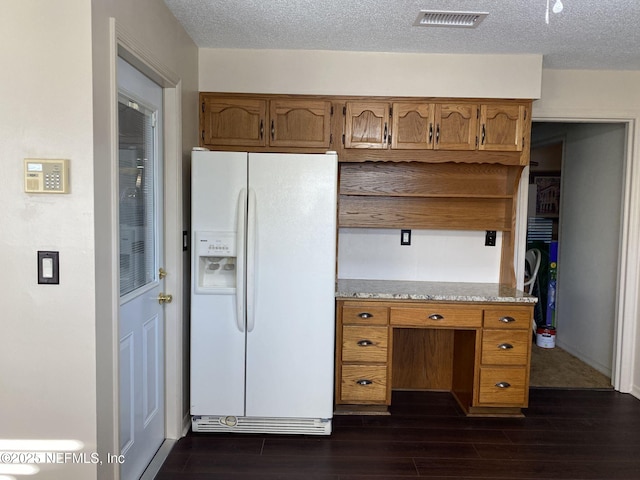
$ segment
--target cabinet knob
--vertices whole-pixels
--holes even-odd
[[[365,386],[373,384],[373,381],[366,379],[359,379],[361,380],[357,380],[356,382],[358,385]]]
[[[515,319],[512,317],[508,316],[504,316],[499,319],[500,322],[505,323],[510,323],[515,322]]]
[[[439,321],[444,319],[444,316],[443,316],[439,314],[435,313],[428,316],[428,318],[432,320]]]
[[[497,387],[503,389],[509,388],[511,386],[510,383],[506,382],[499,382],[494,385]]]
[[[366,319],[374,317],[372,316],[374,315],[367,312],[363,312],[357,315],[362,319]]]
[[[373,346],[374,344],[375,343],[370,340],[364,339],[357,342],[357,345],[362,347]]]
[[[512,344],[508,343],[501,343],[503,344],[499,344],[498,347],[499,349],[506,350],[512,349],[514,348]]]

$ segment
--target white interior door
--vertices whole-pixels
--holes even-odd
[[[126,459],[120,467],[120,478],[124,480],[139,479],[165,438],[164,373],[164,316],[162,300],[164,282],[160,273],[163,258],[162,157],[162,89],[122,59],[118,59],[119,202],[120,305],[119,320],[119,431],[120,453]]]

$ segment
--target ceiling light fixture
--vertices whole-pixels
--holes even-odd
[[[563,11],[564,6],[561,0],[555,0],[555,2],[552,8],[553,14],[557,14]],[[549,16],[550,0],[547,0],[546,7],[545,20],[546,24],[549,24]]]
[[[429,26],[450,27],[473,28],[477,27],[488,14],[487,12],[468,12],[446,11],[439,11],[421,10],[413,25],[416,26]]]

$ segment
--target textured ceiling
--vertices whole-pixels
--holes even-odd
[[[346,51],[491,54],[543,54],[543,67],[555,69],[595,69],[640,70],[640,0],[562,0],[565,9],[559,14],[549,13],[549,24],[545,23],[546,0],[247,0],[163,0],[199,46],[205,48],[332,50]],[[419,12],[424,10],[482,11],[490,13],[476,29],[412,26]],[[551,8],[556,0],[550,0]]]

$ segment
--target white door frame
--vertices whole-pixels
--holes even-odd
[[[640,256],[638,252],[640,248],[640,168],[634,168],[635,159],[634,144],[638,145],[637,139],[640,138],[640,127],[635,117],[626,112],[599,112],[591,116],[583,112],[576,114],[558,111],[535,115],[532,120],[538,122],[595,123],[625,123],[627,132],[625,160],[624,165],[622,217],[620,237],[620,247],[618,271],[618,290],[614,337],[614,354],[611,380],[615,390],[625,393],[631,393],[640,399],[640,393],[634,387],[634,375],[636,352],[636,344],[637,316],[640,300],[637,287],[640,283]],[[521,179],[518,200],[516,251],[514,257],[517,279],[524,278],[524,255],[526,248],[526,235],[528,192],[526,185],[528,181],[528,166],[524,171]]]
[[[110,228],[112,237],[110,241],[112,258],[117,259],[119,242],[117,213],[118,209],[118,159],[117,104],[118,92],[116,72],[117,56],[121,57],[157,83],[163,88],[164,122],[164,210],[165,270],[169,273],[165,279],[165,290],[173,295],[173,301],[165,306],[165,439],[177,439],[181,437],[188,422],[183,416],[183,339],[182,313],[184,306],[183,290],[182,221],[182,134],[181,81],[179,76],[157,59],[112,17],[109,24],[110,37],[110,91],[111,95],[110,130],[110,166],[112,190]],[[101,361],[109,363],[108,367],[112,373],[111,396],[108,402],[112,420],[109,425],[99,424],[98,447],[101,457],[119,450],[118,404],[118,334],[119,290],[117,286],[118,276],[114,274],[112,278],[111,301],[111,336],[108,355],[101,357]],[[118,480],[119,472],[118,466],[104,461],[99,468],[99,478]],[[169,449],[163,448],[159,454],[167,454]]]

